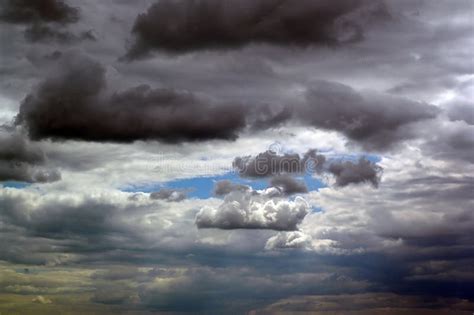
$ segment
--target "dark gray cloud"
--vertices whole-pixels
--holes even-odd
[[[24,32],[24,36],[27,41],[34,42],[55,42],[64,44],[68,44],[84,40],[96,40],[91,32],[84,32],[79,35],[70,32],[65,26],[78,22],[80,18],[79,9],[71,6],[61,0],[40,0],[36,1],[18,0],[5,0],[0,5],[0,20],[9,23],[26,25]]]
[[[223,203],[217,208],[207,207],[203,207],[196,215],[195,223],[198,228],[215,228],[227,230],[234,229],[269,229],[283,231],[290,231],[297,230],[297,226],[304,218],[307,215],[309,207],[305,200],[299,197],[294,201],[279,200],[275,201],[262,196],[255,195],[251,192],[244,192],[234,191],[226,196]]]
[[[166,88],[153,89],[147,85],[141,85],[125,90],[113,92],[107,86],[105,69],[101,64],[93,60],[70,53],[58,57],[56,71],[51,72],[22,102],[17,122],[26,126],[32,139],[42,139],[46,138],[125,142],[152,139],[173,143],[187,141],[198,141],[214,139],[234,140],[246,129],[267,129],[287,123],[308,125],[323,129],[336,130],[370,150],[384,150],[403,140],[415,137],[415,131],[411,124],[435,117],[439,111],[435,106],[371,92],[359,93],[342,84],[320,81],[313,84],[307,95],[306,104],[273,108],[266,104],[246,104],[235,102],[217,102],[185,90]],[[302,172],[306,162],[317,161],[316,170],[322,166],[322,156],[309,152],[302,158],[297,156],[269,157],[267,152],[259,156],[257,160],[235,159],[234,164],[246,177],[263,177],[285,172]],[[270,165],[262,165],[263,170],[257,170],[256,162],[266,164],[260,159],[284,168],[279,170]],[[301,159],[299,167],[297,159]]]
[[[331,174],[335,176],[336,181],[336,185],[342,187],[352,184],[367,183],[365,182],[371,183],[374,187],[378,187],[382,173],[382,168],[376,164],[364,158],[360,158],[357,164],[351,161],[339,162],[334,162],[330,164],[328,170]]]
[[[281,154],[268,150],[253,157],[249,156],[243,157],[236,157],[233,162],[233,167],[238,171],[240,176],[253,178],[266,177],[283,174],[295,174],[321,172],[326,159],[324,155],[318,154],[316,150],[311,149],[302,156],[298,154],[288,154],[290,153]]]
[[[304,181],[296,179],[294,177],[287,175],[279,175],[281,176],[276,176],[270,179],[270,183],[271,187],[275,187],[281,195],[287,195],[287,196],[299,193],[307,193],[308,190]]]
[[[311,149],[302,156],[295,154],[278,154],[270,150],[268,150],[255,156],[240,157],[236,157],[233,162],[233,166],[238,172],[240,176],[253,178],[268,177],[274,176],[270,180],[270,185],[274,190],[269,192],[272,196],[291,195],[297,193],[305,193],[308,191],[304,181],[297,180],[291,175],[319,173],[320,174],[329,173],[336,177],[336,185],[342,187],[347,185],[367,182],[371,183],[374,187],[378,187],[382,173],[382,167],[374,163],[362,158],[356,163],[351,161],[331,162],[326,162],[326,158],[323,154],[318,154],[316,149]]]
[[[0,19],[9,23],[19,23],[26,24],[34,22],[53,22],[66,24],[67,23],[76,23],[79,19],[79,9],[70,6],[61,0],[37,0],[33,1],[25,0],[3,0],[0,4]]]
[[[251,189],[249,186],[240,184],[236,184],[232,182],[229,180],[222,180],[217,182],[216,182],[214,186],[214,194],[217,196],[223,196],[228,194],[234,191],[238,191],[245,192],[250,190]]]
[[[10,133],[4,133],[0,131],[0,181],[6,181],[10,180],[27,182],[32,183],[37,182],[41,183],[48,182],[52,182],[61,179],[61,173],[56,169],[52,168],[47,165],[47,159],[44,153],[39,146],[30,142],[21,134],[16,132]]]
[[[225,139],[232,140],[238,137],[238,132],[247,127],[247,118],[254,109],[248,106],[233,104],[220,104],[201,98],[190,92],[168,88],[153,89],[146,85],[142,85],[107,96],[104,67],[94,60],[75,54],[62,56],[56,71],[39,84],[36,90],[27,96],[22,102],[17,120],[17,124],[23,124],[28,129],[30,137],[34,139],[73,139],[93,141],[104,141],[127,142],[150,139],[160,140],[168,142],[193,141],[215,139]]]
[[[367,149],[384,150],[405,139],[415,137],[413,131],[409,128],[412,123],[436,117],[439,111],[436,107],[425,103],[412,101],[407,99],[371,92],[360,93],[348,86],[342,84],[324,81],[317,81],[309,88],[306,97],[308,103],[295,111],[300,120],[316,127],[341,132],[351,140],[359,143]]]
[[[161,50],[175,53],[214,48],[237,48],[253,42],[283,45],[292,45],[305,46],[313,44],[333,45],[360,40],[363,36],[362,23],[354,12],[370,9],[375,14],[386,15],[383,5],[378,1],[372,4],[368,1],[360,0],[343,0],[336,3],[325,0],[317,1],[291,1],[277,0],[239,1],[229,0],[223,1],[209,0],[187,1],[174,1],[166,0],[157,2],[150,7],[147,12],[139,15],[136,20],[132,31],[136,38],[127,55],[130,59],[141,57],[147,54],[152,50]]]
[[[186,192],[180,190],[166,189],[161,189],[161,190],[154,192],[150,193],[150,198],[156,200],[163,200],[173,202],[178,202],[183,200],[187,198]]]

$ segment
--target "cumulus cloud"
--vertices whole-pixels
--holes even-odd
[[[312,237],[299,231],[294,231],[292,232],[280,232],[274,236],[273,236],[267,240],[265,247],[266,250],[290,249],[303,248],[311,248],[312,244]]]
[[[166,189],[161,189],[161,190],[154,192],[150,193],[150,198],[156,200],[163,200],[173,202],[178,202],[183,200],[187,198],[186,194],[185,192],[180,190]]]
[[[276,176],[270,179],[270,183],[271,187],[275,187],[278,190],[279,194],[286,195],[291,195],[299,193],[307,193],[308,190],[304,181],[295,179],[294,177],[287,175],[279,175],[281,176]]]
[[[298,108],[294,111],[301,121],[316,127],[340,132],[350,139],[360,144],[365,148],[371,150],[385,150],[403,140],[415,137],[414,131],[409,128],[411,123],[429,119],[435,118],[439,111],[436,107],[425,103],[373,92],[358,92],[345,84],[323,81],[317,81],[312,84],[306,95],[306,104]]]
[[[331,163],[328,169],[329,173],[335,176],[336,181],[336,185],[342,187],[346,186],[350,184],[357,184],[366,182],[371,183],[374,187],[378,187],[381,178],[382,168],[376,164],[364,158],[360,158],[357,163],[351,162],[353,161],[337,162]]]
[[[214,194],[217,196],[223,196],[228,194],[234,191],[238,191],[245,192],[250,190],[251,189],[249,186],[240,184],[236,184],[232,182],[229,180],[222,180],[217,182],[216,182],[214,186]]]
[[[380,1],[372,2],[361,0],[346,0],[340,1],[336,4],[327,0],[319,1],[284,1],[278,0],[238,1],[230,0],[222,1],[210,0],[188,1],[178,1],[164,0],[154,4],[144,13],[137,16],[132,32],[136,37],[126,56],[131,59],[142,57],[153,50],[159,50],[176,53],[213,48],[237,48],[253,42],[281,45],[288,45],[307,46],[312,44],[321,45],[333,45],[356,41],[360,40],[363,36],[362,23],[355,12],[364,10],[374,12],[370,17],[387,14]]]
[[[62,178],[59,170],[52,168],[47,165],[47,160],[46,156],[39,146],[32,143],[25,138],[21,133],[15,132],[4,132],[0,131],[0,181],[6,181],[10,180],[27,182],[32,183],[38,182],[40,183],[57,181]]]
[[[324,155],[318,154],[316,150],[312,149],[306,152],[303,156],[296,154],[287,153],[281,154],[268,150],[259,154],[254,157],[249,156],[243,157],[236,157],[233,162],[233,167],[238,171],[240,176],[245,177],[257,178],[260,177],[267,177],[282,174],[295,174],[319,172],[321,171],[326,160]]]
[[[197,213],[195,222],[198,228],[241,229],[268,229],[284,231],[288,231],[297,230],[297,225],[302,222],[308,211],[308,205],[303,198],[297,197],[295,201],[279,200],[273,200],[260,196],[256,196],[250,192],[243,193],[236,191],[226,195],[223,203],[217,208],[205,206]]]
[[[378,187],[382,173],[382,167],[364,158],[360,158],[357,163],[350,161],[330,162],[326,162],[326,155],[318,154],[315,149],[311,149],[302,156],[295,154],[278,154],[270,150],[268,150],[255,156],[240,157],[236,157],[233,162],[233,166],[238,172],[240,176],[253,178],[270,177],[270,188],[264,193],[269,196],[276,196],[289,195],[308,192],[305,182],[294,178],[294,175],[306,173],[311,174],[315,172],[319,174],[324,174],[328,173],[334,176],[336,180],[336,185],[342,187],[351,184],[366,183],[371,183],[374,187]]]

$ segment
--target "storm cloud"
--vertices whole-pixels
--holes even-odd
[[[91,32],[83,32],[79,35],[77,35],[67,29],[67,25],[77,23],[80,18],[80,12],[78,8],[70,6],[65,2],[61,0],[40,0],[36,1],[18,0],[5,0],[0,3],[0,20],[8,23],[25,25],[24,36],[27,41],[34,42],[55,42],[64,44],[76,42],[82,40],[95,40]]]
[[[378,187],[381,178],[382,168],[376,164],[364,158],[360,158],[357,163],[351,162],[353,161],[337,162],[331,163],[328,170],[335,178],[335,182],[336,186],[343,187],[352,184],[366,183],[371,183],[373,187]]]
[[[79,19],[79,9],[70,6],[61,0],[37,0],[33,1],[23,0],[3,0],[0,5],[0,19],[9,23],[21,23],[44,22],[53,22],[66,24],[69,23],[76,23]]]
[[[332,130],[340,132],[353,141],[360,144],[365,148],[371,150],[386,150],[403,140],[414,138],[416,132],[410,128],[410,124],[424,120],[435,118],[440,111],[437,107],[425,103],[368,91],[359,92],[344,84],[325,81],[319,81],[313,83],[306,93],[306,105],[297,108],[296,114],[301,121],[322,129]]]
[[[304,181],[296,179],[294,177],[287,175],[279,175],[281,176],[276,176],[270,179],[270,185],[278,190],[278,193],[284,195],[291,195],[299,193],[307,193],[308,189]]]
[[[280,45],[288,45],[307,46],[312,44],[321,45],[333,45],[360,40],[363,36],[363,26],[361,21],[355,18],[354,12],[366,9],[384,15],[384,8],[379,1],[372,3],[361,0],[343,0],[335,4],[329,1],[285,1],[279,0],[237,1],[233,0],[219,1],[213,0],[179,1],[166,0],[155,3],[144,13],[139,15],[136,20],[132,32],[136,38],[127,55],[131,59],[141,57],[153,50],[159,50],[176,53],[181,53],[194,50],[228,48],[238,48],[250,43],[266,43]]]
[[[17,132],[4,132],[0,131],[0,181],[19,181],[31,183],[40,182],[38,183],[58,181],[62,177],[58,170],[47,165],[47,160],[46,156],[39,146],[30,142],[21,134]]]
[[[26,126],[32,139],[72,139],[94,141],[130,142],[137,140],[159,140],[172,143],[174,142],[219,139],[235,140],[238,136],[238,132],[246,127],[246,118],[253,109],[237,104],[216,104],[212,101],[203,99],[188,91],[165,88],[153,89],[145,84],[108,95],[106,90],[105,69],[101,64],[87,57],[74,54],[66,55],[60,62],[58,69],[40,84],[37,89],[23,100],[16,123]]]
[[[320,172],[324,165],[326,159],[324,155],[318,154],[316,150],[312,149],[309,150],[303,155],[287,153],[282,154],[268,150],[259,154],[254,157],[248,156],[240,157],[236,157],[233,162],[233,166],[238,172],[241,177],[248,177],[253,178],[266,177],[284,174],[296,174]]]

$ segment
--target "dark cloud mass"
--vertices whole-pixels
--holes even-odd
[[[122,91],[111,92],[107,87],[105,68],[99,63],[87,57],[70,53],[59,57],[57,68],[31,93],[22,102],[16,123],[26,125],[32,139],[75,139],[93,141],[131,142],[137,140],[155,139],[170,143],[216,139],[235,140],[243,130],[267,129],[284,124],[302,124],[341,132],[349,138],[369,150],[386,150],[403,140],[415,137],[413,123],[433,118],[439,113],[437,108],[427,104],[370,92],[359,93],[345,85],[323,81],[315,82],[308,91],[306,103],[280,110],[270,110],[268,105],[257,104],[253,106],[234,102],[216,102],[188,91],[169,88],[154,89],[147,85],[141,85]],[[304,157],[289,154],[280,157],[269,152],[263,153],[254,159],[236,158],[234,165],[245,177],[263,177],[283,173],[300,173],[309,167],[319,172],[324,162],[323,156],[309,150]]]
[[[232,182],[229,180],[223,180],[215,183],[214,190],[214,194],[217,196],[223,196],[228,194],[234,191],[239,191],[244,192],[250,190],[250,187],[245,185],[240,184],[236,184]]]
[[[268,150],[259,154],[254,157],[249,156],[243,157],[236,157],[233,162],[233,167],[238,171],[240,176],[254,178],[263,177],[267,177],[282,174],[295,174],[320,172],[324,165],[326,159],[324,155],[318,154],[315,149],[308,150],[302,157],[298,154],[281,154]]]
[[[79,35],[70,32],[66,27],[68,24],[77,23],[80,18],[79,9],[71,6],[65,2],[60,0],[39,0],[35,1],[21,0],[5,0],[0,3],[0,20],[9,23],[26,25],[24,32],[24,36],[27,41],[34,42],[53,42],[67,44],[84,40],[92,40],[94,39],[89,32],[84,32]]]
[[[27,96],[22,103],[16,123],[26,125],[31,138],[36,139],[52,138],[57,139],[74,139],[96,141],[129,142],[136,140],[154,139],[169,142],[191,141],[213,139],[225,139],[232,140],[238,137],[238,131],[246,128],[246,116],[251,108],[230,104],[218,104],[202,99],[190,92],[166,88],[153,89],[146,85],[142,85],[108,96],[106,90],[105,69],[97,62],[85,57],[74,55],[62,59],[57,70],[41,83],[35,91]]]
[[[52,182],[61,179],[61,175],[59,171],[46,165],[47,160],[45,155],[41,149],[36,145],[31,143],[22,135],[18,133],[6,133],[0,132],[0,181],[20,181],[32,183],[37,182],[41,183],[46,182]]]
[[[280,194],[287,195],[291,195],[299,193],[307,193],[308,190],[304,181],[296,179],[294,177],[286,175],[282,175],[271,178],[270,183],[271,186],[277,188]]]
[[[233,166],[237,171],[241,177],[257,178],[274,176],[270,180],[270,186],[276,189],[273,193],[274,196],[287,195],[307,192],[307,188],[304,182],[296,179],[292,176],[300,174],[322,174],[329,173],[336,177],[336,185],[342,187],[351,184],[366,183],[371,183],[374,187],[378,187],[382,173],[382,167],[364,158],[359,159],[357,163],[350,161],[331,162],[326,160],[326,155],[318,154],[316,149],[311,149],[302,156],[295,154],[278,154],[272,151],[268,150],[255,156],[240,157],[236,157],[233,162]],[[228,185],[224,185],[226,189]]]
[[[363,36],[361,22],[354,18],[354,12],[364,9],[369,9],[383,14],[383,7],[379,1],[372,2],[361,0],[342,0],[335,3],[328,0],[313,1],[309,0],[292,1],[280,0],[227,0],[223,1],[213,0],[197,0],[187,1],[165,0],[156,2],[147,11],[137,17],[132,31],[136,38],[127,55],[130,59],[141,57],[147,54],[152,50],[160,50],[176,53],[213,48],[237,48],[252,42],[258,42],[282,45],[297,45],[304,46],[312,44],[332,45],[359,40]]]
[[[63,1],[59,0],[3,0],[0,4],[0,20],[1,20],[11,23],[24,23],[26,24],[34,22],[53,22],[66,24],[67,23],[74,23],[78,21],[79,17],[79,9],[70,6]]]
[[[357,163],[351,161],[339,162],[332,163],[329,167],[328,171],[335,176],[336,181],[336,185],[342,187],[346,186],[350,184],[355,184],[367,182],[372,184],[374,187],[378,187],[381,178],[382,168],[374,163],[362,157]]]
[[[358,92],[348,86],[342,84],[324,81],[318,81],[311,86],[306,95],[307,104],[298,109],[296,113],[301,121],[308,123],[318,128],[339,131],[352,140],[359,143],[367,149],[378,150],[385,150],[402,140],[415,137],[414,131],[410,129],[410,124],[420,121],[435,118],[439,111],[435,106],[402,98],[371,92]]]

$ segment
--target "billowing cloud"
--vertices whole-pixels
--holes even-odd
[[[335,176],[335,182],[337,186],[343,187],[352,184],[364,183],[366,182],[371,183],[374,187],[378,187],[381,178],[382,168],[376,164],[364,158],[360,158],[357,163],[351,162],[353,161],[337,162],[331,163],[328,169],[329,173]]]
[[[284,231],[288,231],[297,230],[297,226],[304,218],[308,212],[308,205],[303,198],[297,197],[295,201],[277,200],[276,201],[252,194],[252,193],[233,192],[225,197],[224,201],[218,208],[208,207],[204,207],[197,213],[195,221],[198,228],[238,229],[268,229]]]
[[[324,155],[318,154],[316,150],[312,149],[307,151],[304,155],[286,153],[282,154],[268,150],[253,157],[249,156],[243,157],[236,157],[233,162],[234,168],[238,171],[240,176],[253,178],[266,177],[283,174],[291,174],[312,173],[321,171],[326,159]]]
[[[240,157],[236,157],[233,162],[233,166],[238,172],[240,176],[253,178],[268,177],[273,176],[270,180],[270,188],[265,194],[274,196],[289,195],[297,193],[304,193],[308,192],[305,182],[294,178],[294,175],[303,174],[313,174],[311,173],[325,174],[329,173],[335,177],[337,186],[346,186],[350,184],[365,183],[363,182],[371,183],[374,187],[378,187],[382,173],[382,167],[364,158],[360,158],[357,163],[350,161],[339,161],[326,162],[326,155],[318,154],[315,149],[311,149],[302,156],[295,154],[278,154],[270,150],[268,150],[255,156]]]
[[[127,55],[131,59],[141,57],[147,54],[152,50],[161,50],[175,53],[214,48],[237,48],[250,43],[267,43],[281,45],[292,45],[305,46],[313,44],[328,45],[333,45],[360,40],[363,36],[362,23],[355,12],[364,10],[373,12],[372,18],[378,14],[385,15],[386,11],[379,1],[372,3],[361,0],[343,0],[335,4],[329,1],[284,1],[278,0],[238,1],[230,0],[222,1],[210,0],[188,1],[175,1],[165,0],[153,4],[147,11],[137,17],[132,31],[136,38]]]
[[[20,181],[32,183],[37,182],[52,182],[61,179],[61,175],[59,170],[52,168],[47,165],[47,159],[44,153],[39,146],[32,143],[25,138],[21,133],[15,132],[0,132],[0,181]]]
[[[280,232],[268,239],[264,249],[269,250],[286,249],[311,248],[311,242],[312,240],[310,236],[299,231],[294,231],[290,232]]]
[[[168,88],[153,89],[146,85],[142,85],[107,96],[104,66],[90,58],[74,54],[69,54],[60,60],[57,70],[41,83],[35,91],[27,96],[22,103],[16,123],[26,125],[31,138],[36,139],[52,138],[57,139],[76,139],[80,140],[126,142],[151,139],[173,142],[215,139],[236,139],[239,131],[245,128],[247,116],[253,109],[246,106],[234,104],[216,104],[212,101],[203,99],[190,92]]]
[[[249,186],[244,185],[240,184],[236,184],[232,182],[229,180],[222,180],[217,182],[216,181],[214,188],[214,194],[217,196],[223,196],[228,194],[234,191],[238,191],[245,192],[251,189]]]
[[[278,190],[279,193],[283,195],[291,195],[299,193],[304,193],[309,192],[304,181],[296,179],[294,177],[287,175],[280,175],[274,177],[270,179],[270,185]]]
[[[163,200],[173,202],[178,202],[183,200],[187,198],[187,196],[185,192],[181,190],[165,189],[161,189],[161,190],[154,192],[150,193],[150,198],[156,200]]]
[[[189,91],[170,88],[152,88],[146,84],[120,91],[107,88],[105,67],[90,58],[71,53],[59,57],[57,67],[22,102],[16,122],[26,126],[32,139],[73,139],[95,141],[129,142],[137,140],[159,140],[170,143],[216,139],[234,140],[244,131],[250,129],[271,128],[285,123],[302,124],[324,129],[336,130],[368,149],[385,150],[400,141],[415,137],[410,124],[435,117],[439,111],[434,106],[386,95],[370,93],[360,94],[345,85],[321,81],[314,83],[308,92],[306,103],[280,110],[269,110],[267,105],[257,104],[253,106],[240,103],[216,101]],[[269,151],[251,159],[245,157],[236,159],[233,163],[243,177],[264,177],[282,173],[293,173],[320,170],[324,163],[324,157],[311,149],[302,157],[295,154],[276,155]],[[283,115],[287,110],[291,111],[291,115]]]
[[[317,81],[312,84],[306,95],[306,104],[298,108],[294,111],[301,121],[316,127],[340,132],[350,139],[360,144],[366,149],[377,150],[385,150],[403,140],[415,137],[414,131],[410,129],[410,124],[420,121],[435,118],[439,111],[435,106],[398,97],[372,92],[358,92],[350,87],[342,84],[324,81]]]

